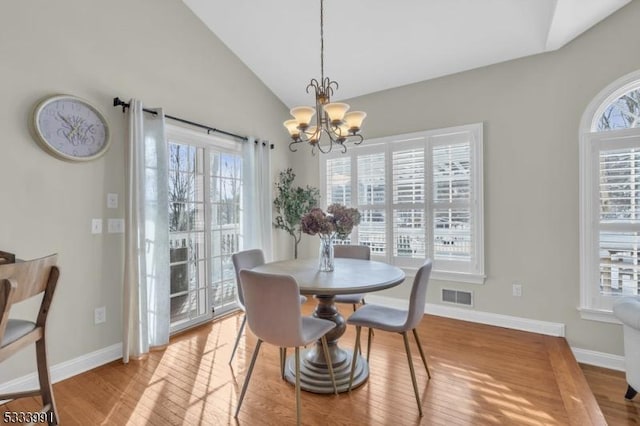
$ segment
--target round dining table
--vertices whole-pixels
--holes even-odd
[[[343,392],[348,391],[352,356],[353,351],[340,348],[337,342],[346,330],[346,323],[344,318],[336,307],[334,300],[337,294],[369,293],[397,286],[405,280],[405,274],[401,269],[383,262],[345,258],[334,258],[334,271],[321,273],[318,269],[318,259],[301,259],[272,262],[253,268],[254,271],[265,273],[291,275],[297,280],[301,294],[314,296],[317,302],[313,316],[332,321],[337,325],[326,336],[338,391]],[[320,339],[314,346],[301,350],[300,383],[301,389],[316,393],[333,393],[333,388]],[[366,359],[357,353],[353,385],[354,388],[362,384],[367,380],[369,372]],[[295,358],[291,356],[286,360],[285,371],[285,379],[295,385]]]

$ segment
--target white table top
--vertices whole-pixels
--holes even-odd
[[[253,268],[254,271],[265,273],[292,275],[297,281],[300,289],[300,293],[311,295],[315,294],[326,295],[365,293],[393,287],[403,282],[405,278],[405,274],[400,268],[380,262],[345,258],[334,258],[335,269],[331,272],[318,272],[318,258],[314,259],[302,259],[273,262]]]

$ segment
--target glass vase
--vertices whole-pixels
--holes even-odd
[[[324,272],[330,272],[334,270],[334,259],[333,236],[320,236],[319,266],[319,271]]]

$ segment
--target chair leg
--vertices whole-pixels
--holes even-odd
[[[334,374],[333,367],[330,355],[328,348],[328,345],[326,340],[326,336],[322,335],[321,340],[324,352],[325,360],[327,364],[334,389],[335,396],[336,395],[338,394],[337,387]]]
[[[234,417],[237,418],[248,386],[253,369],[259,352],[260,347],[262,343],[262,340],[258,339],[256,347],[250,363],[249,369],[247,373],[239,399],[238,403]]]
[[[295,387],[296,397],[296,403],[297,425],[300,426],[301,424],[301,407],[300,384],[300,356],[299,347],[295,347],[295,359],[296,381]]]
[[[412,382],[416,399],[418,406],[420,417],[424,416],[423,415],[420,397],[417,385],[413,363],[411,357],[408,336],[406,332],[402,332],[406,352],[409,366],[411,375]]]
[[[285,378],[285,370],[286,358],[286,354],[287,348],[282,348],[281,346],[280,350],[280,354],[281,372],[281,376],[284,381]]]
[[[431,379],[431,376],[430,371],[428,367],[425,355],[420,341],[417,332],[418,331],[414,328],[412,331],[418,347],[419,351],[421,357],[427,373],[429,379]]]
[[[366,305],[366,302],[364,298],[362,298],[361,303],[363,306]],[[372,335],[375,335],[375,333],[372,329],[371,331]]]
[[[370,352],[372,341],[373,329],[369,327],[368,332],[367,353],[367,362],[369,362]]]
[[[352,387],[355,369],[356,362],[360,347],[360,342],[361,326],[356,326],[356,340],[354,349],[352,357],[352,363],[349,382],[349,386],[348,391],[350,392]]]
[[[630,400],[634,398],[637,394],[638,392],[630,385],[628,385],[628,387],[627,391],[625,395],[625,399]]]
[[[59,418],[53,393],[49,370],[47,358],[45,338],[44,337],[36,342],[36,351],[37,365],[41,395],[44,407],[50,407],[45,411],[52,413],[52,415],[48,417],[50,425],[57,425],[59,422]]]
[[[236,338],[235,342],[229,362],[230,365],[232,362],[238,346],[246,321],[246,314],[245,314]]]

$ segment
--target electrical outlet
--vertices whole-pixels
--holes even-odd
[[[522,295],[522,285],[518,283],[514,283],[512,286],[512,295],[516,297],[521,297]]]
[[[102,223],[103,223],[102,219],[92,219],[91,224],[91,233],[94,234],[101,234],[102,232]]]
[[[107,208],[114,209],[118,208],[118,194],[116,193],[108,193],[107,196]]]
[[[104,307],[101,307],[95,308],[94,313],[94,324],[98,324],[105,323],[106,321],[106,307],[102,306]]]
[[[124,233],[124,219],[108,219],[108,233]]]

